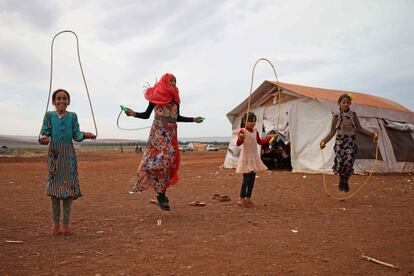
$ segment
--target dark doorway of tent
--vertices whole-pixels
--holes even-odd
[[[290,149],[290,144],[288,140],[282,133],[275,130],[272,130],[266,134],[268,135],[273,134],[277,134],[277,138],[273,139],[268,143],[263,144],[261,150],[261,158],[263,162],[269,170],[292,170],[291,162]]]

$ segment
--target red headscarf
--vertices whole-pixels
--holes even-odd
[[[147,100],[157,105],[160,105],[169,103],[174,100],[177,104],[180,104],[179,91],[177,87],[170,87],[170,79],[175,78],[172,74],[166,73],[161,78],[154,86],[147,89],[144,95]]]

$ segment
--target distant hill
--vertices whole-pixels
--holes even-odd
[[[212,142],[227,143],[230,141],[230,137],[180,137],[177,139],[181,142],[200,142],[205,143]]]
[[[45,147],[38,144],[38,136],[22,136],[4,135],[0,135],[0,147],[4,146],[10,148],[34,148]],[[95,141],[85,141],[79,144],[81,147],[83,143],[86,146],[90,144],[125,144],[146,143],[146,140],[141,140],[119,139],[98,139]],[[207,143],[211,142],[225,143],[229,142],[229,137],[179,137],[179,142],[185,143],[190,142],[196,142]]]
[[[33,136],[18,136],[4,135],[0,135],[0,147],[17,148],[39,148],[42,146],[37,142],[38,138]]]
[[[45,147],[38,144],[38,136],[22,136],[4,135],[0,135],[0,147],[5,146],[11,148],[32,148]],[[73,142],[82,146],[82,145],[97,144],[129,144],[142,143],[146,143],[146,141],[135,140],[123,139],[97,139],[96,141],[92,141],[88,140],[84,141],[81,143]]]

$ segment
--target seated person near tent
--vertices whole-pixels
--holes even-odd
[[[348,181],[350,177],[354,172],[353,167],[357,151],[356,136],[355,137],[356,131],[368,136],[372,136],[375,143],[378,138],[378,134],[369,131],[363,128],[360,123],[357,114],[349,109],[352,102],[352,98],[350,94],[343,94],[338,98],[339,112],[333,114],[331,129],[327,136],[320,141],[320,147],[322,150],[337,132],[337,135],[334,147],[335,155],[333,170],[335,174],[339,175],[339,183],[338,187],[340,191],[349,192],[349,188]]]
[[[292,169],[291,165],[290,156],[290,147],[289,143],[286,139],[283,134],[275,130],[271,130],[267,135],[277,135],[277,138],[270,141],[262,145],[261,158],[263,162],[269,170],[284,169]]]

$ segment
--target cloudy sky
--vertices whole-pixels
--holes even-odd
[[[48,96],[51,58],[50,47],[53,36],[61,30],[72,30],[78,33],[82,63],[96,118],[100,138],[146,139],[149,130],[130,132],[117,129],[116,122],[120,103],[141,112],[148,105],[143,96],[143,86],[148,82],[152,84],[166,71],[176,75],[181,97],[181,114],[185,116],[204,116],[207,120],[201,124],[179,124],[179,137],[230,136],[231,126],[225,115],[249,94],[252,66],[258,58],[266,57],[275,64],[280,81],[311,86],[368,93],[388,98],[414,110],[414,21],[412,17],[414,1],[390,0],[329,0],[321,1],[231,0],[227,1],[127,0],[66,1],[36,0],[0,0],[0,135],[38,135]],[[71,94],[70,110],[78,114],[82,130],[94,131],[91,114],[77,59],[75,39],[69,34],[64,34],[55,39],[53,81],[52,90],[65,87]],[[271,68],[264,63],[257,66],[255,88],[265,79],[273,79]],[[120,123],[124,127],[143,127],[151,124],[151,120],[140,120],[123,116]]]

